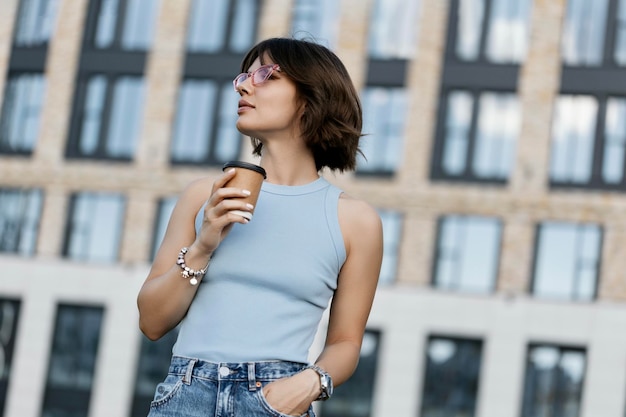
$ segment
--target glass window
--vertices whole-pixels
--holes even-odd
[[[420,0],[376,0],[372,9],[368,44],[370,58],[387,59],[410,59],[414,57],[417,47],[417,33],[418,29]]]
[[[223,83],[221,87],[213,80],[204,80],[188,79],[183,82],[179,95],[173,138],[171,146],[171,157],[173,162],[178,163],[188,162],[199,163],[221,164],[238,156],[241,144],[241,135],[236,128],[237,113],[236,112],[238,97],[233,91],[231,82]]]
[[[458,17],[456,32],[456,54],[459,59],[466,61],[479,61],[483,56],[490,62],[499,64],[510,63],[519,63],[524,60],[528,45],[530,13],[532,0],[459,0]],[[486,13],[490,13],[487,19]]]
[[[7,391],[11,374],[12,363],[19,318],[21,301],[15,300],[0,298],[0,416],[2,416],[6,401],[7,395]]]
[[[379,279],[379,285],[389,285],[396,281],[396,277],[398,262],[402,229],[402,214],[396,211],[386,210],[378,211],[382,221],[383,231],[383,257]]]
[[[45,79],[42,73],[20,73],[10,75],[7,82],[0,120],[0,153],[31,153],[35,147],[39,131],[39,125],[45,86]]]
[[[552,145],[550,171],[550,178],[557,182],[584,184],[591,181],[596,122],[598,107],[598,101],[593,96],[583,96],[563,95],[557,98],[552,131]]]
[[[112,80],[108,79],[105,75],[96,75],[89,78],[87,82],[79,120],[80,130],[76,152],[81,156],[121,159],[130,159],[134,155],[140,133],[141,119],[143,114],[144,96],[144,83],[142,77],[130,76],[122,76]]]
[[[626,0],[620,0],[618,8],[618,14],[616,18],[616,35],[614,57],[616,63],[621,66],[626,66]]]
[[[420,417],[475,417],[476,402],[481,364],[482,342],[478,340],[438,337],[434,336],[429,339],[426,349],[426,368]]]
[[[584,350],[548,345],[532,345],[529,349],[527,358],[525,382],[523,401],[522,417],[534,417],[538,416],[547,417],[577,417],[581,415],[581,400],[585,374],[586,362],[586,354]]]
[[[150,48],[154,33],[160,1],[152,0],[100,0],[94,39],[94,46],[99,49],[117,47],[126,50],[146,50]]]
[[[16,253],[22,255],[32,255],[35,253],[43,199],[42,192],[38,190],[0,189],[0,252]]]
[[[562,54],[564,64],[572,66],[598,66],[602,65],[606,30],[609,0],[568,0],[562,36]]]
[[[82,192],[73,196],[70,209],[70,216],[68,220],[67,231],[64,252],[64,256],[74,260],[101,262],[115,262],[118,258],[120,242],[124,218],[124,208],[125,202],[123,196],[116,194]]]
[[[626,149],[626,98],[608,98],[607,112],[604,130],[604,147],[602,167],[602,178],[606,183],[615,184],[624,183],[625,179]]]
[[[433,284],[436,288],[447,289],[464,292],[485,293],[493,291],[497,280],[499,262],[501,231],[501,224],[499,219],[474,216],[453,216],[445,216],[440,221]]]
[[[153,238],[153,244],[151,254],[151,259],[154,259],[164,237],[171,214],[178,199],[178,196],[160,199],[158,209]]]
[[[236,53],[244,53],[254,42],[256,35],[255,30],[258,11],[258,0],[193,0],[187,37],[187,47],[190,52],[213,53],[225,50]]]
[[[295,38],[308,38],[312,37],[315,41],[333,49],[336,44],[339,27],[339,10],[340,2],[336,0],[295,0],[293,8],[291,27],[291,32]]]
[[[59,0],[19,0],[19,10],[15,28],[14,43],[16,47],[34,47],[48,43],[52,36],[56,23],[56,18],[59,4]]]
[[[177,327],[156,341],[151,341],[145,337],[142,337],[141,348],[135,385],[132,409],[130,417],[145,417],[149,410],[151,402],[154,396],[155,389],[158,384],[164,380],[167,375],[172,355],[172,349],[176,341],[178,333]]]
[[[505,181],[509,177],[514,161],[515,151],[521,120],[517,95],[513,93],[500,93],[484,91],[479,95],[477,105],[475,95],[467,91],[453,90],[447,95],[447,105],[443,136],[443,151],[441,159],[441,169],[443,176],[457,176],[471,179]]]
[[[103,312],[102,308],[81,306],[59,305],[58,308],[50,358],[43,407],[42,417],[87,416],[95,371]]]
[[[545,222],[540,226],[537,246],[533,286],[532,293],[539,297],[569,300],[591,300],[595,297],[600,259],[602,232],[599,226],[591,224],[581,224],[561,222]]]
[[[396,172],[399,167],[404,144],[404,134],[408,102],[406,89],[402,88],[367,87],[362,94],[364,127],[363,132],[367,135],[362,138],[360,146],[364,156],[359,155],[357,162],[358,167],[357,174],[375,174],[390,175]]]
[[[321,417],[368,417],[372,416],[372,408],[374,389],[381,341],[381,337],[379,331],[366,330],[361,348],[358,366],[350,379],[340,386],[336,388],[333,394],[332,400],[321,403]]]

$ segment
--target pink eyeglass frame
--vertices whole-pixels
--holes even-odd
[[[277,64],[266,64],[268,65],[263,65],[251,72],[242,73],[236,76],[233,81],[233,86],[235,91],[238,91],[238,87],[248,79],[250,78],[253,86],[256,86],[264,83],[270,78],[274,71],[280,71],[280,66]],[[259,82],[255,81],[256,74],[261,70],[267,69],[268,68],[270,69],[264,79]]]

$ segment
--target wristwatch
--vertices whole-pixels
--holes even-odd
[[[333,384],[331,376],[321,368],[315,365],[309,365],[304,369],[310,369],[314,370],[318,374],[320,378],[321,392],[319,396],[315,401],[326,401],[332,396],[333,392]]]

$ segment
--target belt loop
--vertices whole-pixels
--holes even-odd
[[[197,361],[196,359],[190,359],[190,360],[187,367],[186,372],[183,378],[182,382],[186,384],[186,385],[190,385],[192,376],[193,369]]]
[[[249,391],[256,391],[257,388],[255,376],[255,363],[253,362],[249,362],[248,365],[248,379]]]

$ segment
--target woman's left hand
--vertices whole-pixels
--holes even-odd
[[[318,374],[312,370],[308,369],[292,376],[280,379],[272,382],[263,387],[263,394],[266,400],[271,407],[283,414],[294,416],[300,416],[307,412],[312,402],[319,396],[320,384]]]

